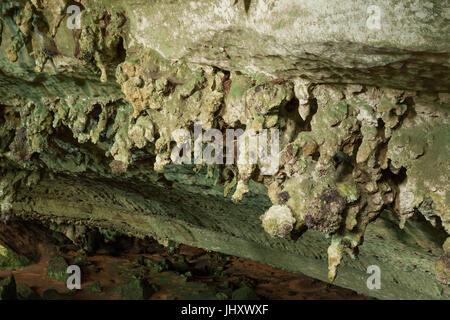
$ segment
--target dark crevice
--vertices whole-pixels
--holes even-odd
[[[308,102],[310,106],[310,112],[305,121],[304,122],[304,126],[302,131],[310,131],[312,130],[311,126],[311,122],[314,115],[317,113],[318,107],[317,99],[315,98],[313,98],[308,100]]]
[[[124,46],[124,40],[121,36],[117,47],[117,64],[123,63],[126,59],[127,54],[126,50]]]

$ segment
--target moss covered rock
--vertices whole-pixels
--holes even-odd
[[[17,298],[20,300],[39,300],[41,299],[39,295],[31,288],[28,286],[24,284],[18,284],[17,287]]]
[[[0,245],[0,270],[13,270],[20,269],[24,268],[28,266],[32,263],[30,260],[23,256],[19,255],[13,251],[5,247]]]
[[[14,278],[15,277],[11,275],[6,278],[0,281],[0,300],[15,300],[17,296],[16,289],[16,283]]]

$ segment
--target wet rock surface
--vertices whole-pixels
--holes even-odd
[[[0,38],[0,222],[0,242],[11,250],[31,241],[11,233],[8,226],[18,218],[30,225],[45,224],[87,250],[95,250],[95,239],[86,230],[97,228],[113,240],[118,233],[140,238],[151,236],[164,244],[174,241],[254,259],[310,274],[349,287],[381,297],[446,297],[448,281],[446,261],[450,223],[448,176],[450,105],[448,3],[439,1],[406,1],[393,5],[379,3],[370,10],[363,1],[341,1],[338,5],[324,1],[245,1],[206,0],[176,4],[159,2],[150,7],[136,1],[74,1],[80,5],[81,25],[70,29],[66,1],[17,1],[1,3]],[[241,156],[248,161],[256,152],[269,154],[265,162],[229,162],[221,151],[240,141],[236,136],[226,143],[227,130],[239,130],[249,139],[264,131],[279,134],[268,138],[269,146],[259,143]],[[377,262],[389,273],[387,291],[369,292],[361,279],[368,264]],[[61,258],[46,269],[53,277],[63,281]],[[398,248],[409,265],[405,267],[396,257]],[[30,260],[36,259],[31,249],[23,255]],[[373,29],[377,11],[381,14],[378,27]],[[393,239],[388,247],[381,239]],[[321,264],[328,263],[328,275]],[[371,237],[367,229],[380,236]],[[157,264],[150,268],[166,268]]]
[[[0,300],[12,300],[16,299],[17,294],[16,291],[16,284],[14,276],[10,275],[0,281]]]

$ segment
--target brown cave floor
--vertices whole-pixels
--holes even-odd
[[[13,274],[18,285],[25,284],[42,298],[46,290],[55,289],[61,296],[45,299],[104,300],[125,298],[121,293],[120,288],[135,279],[146,279],[156,291],[148,298],[153,300],[192,299],[232,299],[233,291],[244,286],[251,288],[263,300],[285,299],[290,300],[359,300],[367,298],[353,291],[335,286],[306,276],[278,269],[250,260],[222,254],[182,245],[167,249],[151,239],[146,239],[143,251],[143,240],[135,240],[132,246],[118,254],[107,249],[102,248],[88,255],[69,245],[60,245],[38,244],[40,258],[38,262],[20,270],[8,271],[0,271],[0,279]],[[82,271],[82,289],[69,291],[64,283],[47,276],[47,268],[50,258],[56,255],[64,257],[68,264],[79,264]],[[90,287],[95,282],[101,286],[101,292],[93,292]],[[153,261],[150,267],[141,261]]]

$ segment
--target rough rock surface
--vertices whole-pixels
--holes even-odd
[[[78,1],[81,12],[81,28],[69,29],[68,1],[26,0],[1,3],[0,74],[0,199],[2,224],[16,218],[47,223],[77,243],[86,243],[85,226],[140,236],[153,235],[163,244],[171,240],[252,258],[323,279],[324,272],[315,267],[328,257],[328,280],[378,297],[447,298],[448,245],[442,245],[450,232],[449,179],[450,42],[448,1],[406,1],[393,5],[377,0],[370,11],[364,1],[295,1],[283,0],[235,1],[207,0],[176,3],[114,0],[108,1]],[[195,137],[183,146],[183,159],[192,160],[191,154],[204,147],[203,155],[212,154],[210,140],[197,141],[196,127],[199,122],[204,130],[215,129],[220,138],[229,128],[240,129],[251,137],[254,132],[275,129],[280,133],[279,149],[256,146],[256,152],[272,151],[270,161],[253,164],[197,162],[191,165],[178,165],[174,153],[180,141]],[[363,278],[369,263],[381,265],[386,278],[383,291],[369,291]],[[276,238],[266,235],[257,216],[271,217],[270,205],[290,210],[282,219],[263,219],[263,228]],[[379,29],[373,27],[374,11],[381,14]],[[404,248],[400,259],[396,259],[398,248]],[[402,231],[390,223],[397,220]],[[221,141],[214,154],[225,146]],[[266,259],[269,252],[280,252]]]

